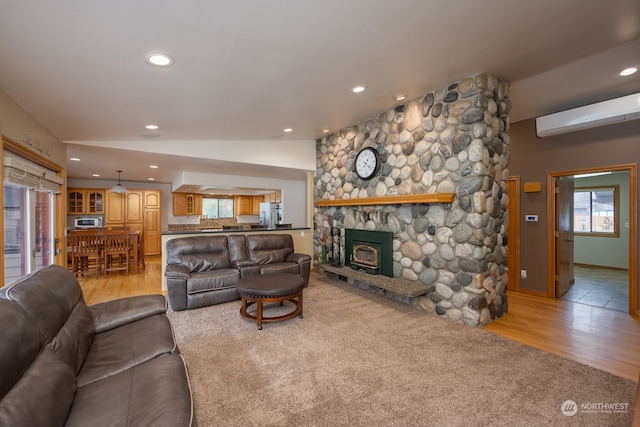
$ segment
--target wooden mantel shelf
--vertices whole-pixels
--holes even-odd
[[[374,197],[349,199],[321,200],[316,200],[316,205],[320,207],[323,206],[353,206],[376,205],[401,204],[432,203],[452,203],[456,194],[454,193],[429,193],[427,194],[417,194],[393,196]]]

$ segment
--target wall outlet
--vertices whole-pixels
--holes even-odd
[[[521,277],[522,279],[526,279],[527,277],[527,271],[525,270],[521,270]]]

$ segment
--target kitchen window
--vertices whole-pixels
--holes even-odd
[[[211,219],[234,218],[234,198],[225,198],[203,197],[202,204],[202,216],[206,219]]]

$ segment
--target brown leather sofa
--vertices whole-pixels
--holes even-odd
[[[0,290],[0,414],[0,426],[196,426],[192,397],[185,363],[178,350],[166,312],[167,306],[163,295],[152,295],[126,298],[89,306],[85,304],[81,288],[73,274],[63,267],[52,265],[22,278]]]
[[[240,278],[261,274],[280,273],[290,273],[299,275],[308,282],[312,257],[308,255],[295,253],[292,236],[288,234],[265,234],[208,235],[170,239],[166,244],[167,262],[165,273],[169,298],[172,309],[177,311],[202,307],[240,299],[235,285]]]

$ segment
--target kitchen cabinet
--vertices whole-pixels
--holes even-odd
[[[154,191],[146,190],[144,193],[144,209],[160,209],[160,191]]]
[[[188,193],[174,192],[173,195],[173,211],[174,215],[179,216],[198,215],[202,215],[202,194],[192,194]]]
[[[281,202],[281,193],[279,192],[275,192],[273,193],[267,194],[264,196],[265,200],[264,201],[266,202],[277,203]]]
[[[160,191],[152,190],[145,190],[144,193],[143,218],[143,236],[142,240],[143,248],[143,254],[146,256],[161,254],[161,225],[160,202]]]
[[[253,196],[240,195],[236,197],[236,215],[252,215],[254,211],[253,210]]]
[[[127,226],[132,231],[140,232],[142,236],[142,256],[156,255],[160,255],[160,243],[161,239],[160,232],[160,192],[157,190],[138,190],[130,189],[128,193],[119,193],[107,192],[107,209],[105,218],[107,227],[120,226]]]
[[[126,203],[125,194],[112,192],[107,192],[106,199],[106,207],[105,226],[123,226],[125,222],[125,205]]]
[[[260,204],[264,202],[266,197],[262,196],[253,196],[252,201],[253,201],[252,206],[253,206],[252,210],[253,210],[252,214],[255,215],[259,215],[260,213]]]
[[[81,188],[68,188],[67,193],[67,214],[72,215],[80,215],[84,214],[99,215],[103,215],[105,212],[105,192],[103,189]]]
[[[143,190],[129,190],[129,193],[121,193],[107,192],[107,199],[106,226],[129,226],[132,231],[141,231],[143,220]]]

